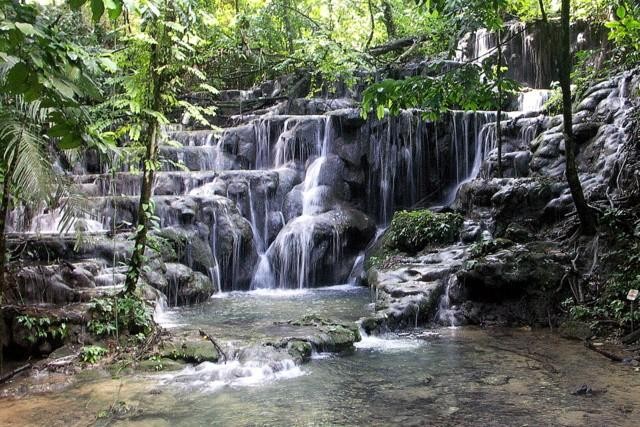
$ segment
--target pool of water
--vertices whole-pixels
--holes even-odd
[[[202,329],[218,339],[245,342],[282,335],[282,324],[292,320],[298,320],[307,315],[315,315],[337,321],[353,322],[374,312],[368,289],[352,285],[339,285],[326,288],[290,290],[259,290],[248,292],[232,292],[220,294],[213,298],[209,302],[195,306],[169,310],[160,314],[161,322],[170,329]]]
[[[255,375],[250,382],[240,377],[212,384],[210,372],[223,369],[220,365],[204,364],[173,373],[140,374],[114,379],[98,372],[93,376],[82,375],[53,392],[0,401],[0,424],[10,426],[73,426],[77,425],[144,426],[284,426],[431,425],[439,426],[568,425],[637,426],[640,419],[640,373],[631,367],[612,363],[578,343],[564,340],[546,331],[506,330],[484,330],[476,328],[445,329],[434,331],[419,331],[407,336],[365,337],[353,353],[338,356],[319,354],[309,363],[272,374]],[[344,320],[354,320],[371,311],[367,290],[348,287],[301,292],[232,294],[199,307],[167,312],[166,317],[182,328],[204,327],[226,340],[254,339],[279,333],[271,329],[273,323],[313,313]],[[572,391],[586,383],[595,391],[591,396],[572,395]],[[111,407],[116,408],[108,419],[97,419],[98,415]]]

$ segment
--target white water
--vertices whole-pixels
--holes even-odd
[[[552,91],[543,89],[533,89],[523,92],[521,92],[518,97],[518,110],[524,112],[531,112],[540,111],[543,109],[544,105],[549,99],[551,95]]]
[[[403,338],[391,333],[380,335],[367,335],[360,327],[361,341],[355,343],[354,345],[357,350],[367,350],[385,352],[397,352],[415,349],[426,344],[424,341],[413,338]]]
[[[201,393],[214,392],[226,387],[247,387],[256,386],[284,379],[289,379],[305,375],[305,372],[290,359],[276,360],[251,360],[243,362],[232,360],[226,363],[215,363],[205,362],[195,366],[189,366],[178,372],[161,376],[161,384],[181,387],[187,390],[196,390]]]

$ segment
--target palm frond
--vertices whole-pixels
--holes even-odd
[[[12,167],[13,171],[12,179],[14,186],[25,199],[41,201],[48,198],[51,193],[51,185],[53,181],[51,166],[46,152],[47,140],[43,135],[42,128],[47,116],[47,110],[42,108],[39,102],[26,102],[20,97],[16,97],[13,103],[7,104],[0,115],[0,141],[4,163],[6,168]]]

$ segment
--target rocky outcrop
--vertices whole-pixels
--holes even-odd
[[[455,245],[450,247],[434,249],[434,252],[413,257],[399,256],[393,257],[390,264],[370,268],[368,274],[368,283],[375,293],[376,316],[362,320],[363,330],[368,334],[413,327],[432,321],[436,316],[439,306],[439,302],[446,289],[449,277],[461,266],[467,255],[467,247]]]

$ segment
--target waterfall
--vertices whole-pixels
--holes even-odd
[[[458,323],[455,316],[456,310],[452,308],[451,303],[451,298],[450,294],[453,287],[457,285],[457,277],[453,274],[451,274],[446,282],[445,291],[443,295],[440,299],[438,309],[436,315],[437,320],[442,324],[448,326],[456,326]]]
[[[154,200],[161,227],[171,229],[180,245],[178,261],[208,277],[217,292],[246,289],[275,288],[301,288],[357,281],[363,262],[363,253],[375,234],[377,226],[387,225],[397,209],[442,201],[462,182],[478,174],[480,164],[492,147],[486,124],[494,118],[491,113],[454,111],[435,122],[426,120],[418,110],[403,111],[399,116],[362,121],[357,110],[346,109],[321,115],[266,115],[221,131],[168,129],[160,151],[164,161],[154,183]],[[91,218],[77,221],[77,227],[90,231],[129,229],[137,216],[137,198],[140,190],[139,177],[123,166],[112,172],[96,158],[87,155],[83,165],[73,177],[79,189],[89,195]],[[24,207],[10,212],[10,232],[53,230],[59,217],[58,212],[30,212]],[[177,284],[171,283],[171,303],[176,304]]]
[[[518,97],[518,111],[527,112],[541,111],[544,105],[550,97],[552,92],[551,90],[538,89],[528,90],[530,91],[521,92]]]
[[[455,172],[454,179],[450,183],[449,190],[443,199],[445,207],[452,204],[461,185],[478,177],[482,163],[488,156],[490,151],[495,148],[496,138],[495,132],[496,112],[476,112],[452,111],[450,124],[454,142],[453,143],[454,153],[452,157],[452,168]],[[468,151],[473,148],[472,154]]]
[[[314,244],[315,215],[322,213],[327,195],[321,180],[321,175],[328,156],[331,152],[333,134],[332,127],[332,118],[328,116],[322,118],[324,124],[322,132],[317,131],[313,152],[319,154],[307,169],[304,181],[302,185],[302,214],[285,226],[285,230],[281,232],[268,250],[268,254],[261,258],[252,282],[253,288],[271,287],[276,283],[278,288],[288,288],[292,287],[301,288],[312,286],[315,282],[315,274],[316,266],[312,259]],[[337,261],[340,244],[338,232],[333,229],[332,234],[333,259]],[[275,265],[274,269],[268,264],[271,258]],[[284,144],[276,147],[284,153]],[[277,159],[284,160],[287,155],[281,154]]]

